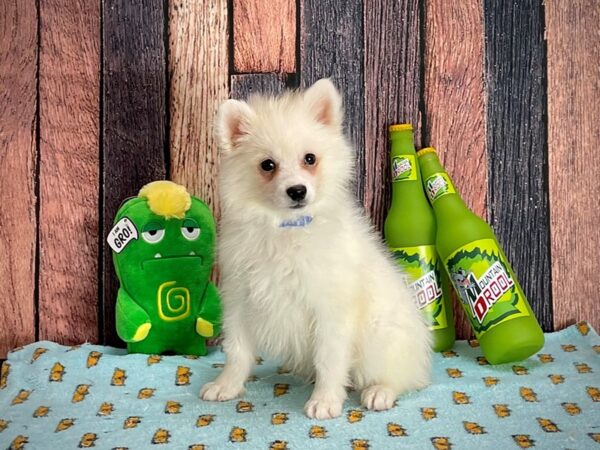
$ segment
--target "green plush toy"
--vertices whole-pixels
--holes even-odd
[[[157,181],[144,186],[140,191],[138,197],[127,200],[118,211],[107,240],[113,251],[113,261],[120,284],[116,307],[116,322],[117,332],[121,339],[127,343],[128,351],[134,353],[161,354],[168,351],[189,355],[206,355],[205,339],[216,336],[220,332],[221,309],[217,289],[209,279],[214,260],[215,228],[214,218],[206,204],[189,194],[184,187],[168,181]]]

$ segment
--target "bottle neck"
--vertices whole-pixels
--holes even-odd
[[[449,176],[440,162],[436,153],[427,153],[418,157],[422,177],[423,177],[426,194],[436,214],[442,214],[447,215],[457,213],[462,213],[467,207],[456,190]]]
[[[421,197],[426,201],[422,188],[422,181],[411,131],[403,131],[399,132],[392,132],[390,136],[391,148],[390,154],[392,189],[392,205],[397,204],[400,200],[409,196],[413,198]]]
[[[406,131],[390,132],[390,138],[391,148],[390,155],[391,157],[408,154],[416,155],[416,152],[413,141],[413,135],[412,131]]]

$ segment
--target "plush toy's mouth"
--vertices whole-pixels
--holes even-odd
[[[153,259],[149,259],[142,262],[142,269],[146,270],[147,267],[151,266],[167,264],[176,264],[181,265],[182,268],[190,266],[188,265],[201,266],[203,263],[203,259],[200,255],[196,255],[193,251],[188,255],[169,255],[163,256],[162,254],[158,253],[155,254]]]

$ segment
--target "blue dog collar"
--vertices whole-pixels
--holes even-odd
[[[294,220],[283,221],[280,225],[280,227],[284,228],[289,227],[304,227],[311,223],[313,219],[313,217],[311,216],[301,216]]]

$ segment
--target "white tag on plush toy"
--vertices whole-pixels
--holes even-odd
[[[119,253],[126,247],[129,242],[138,239],[138,232],[132,221],[128,217],[124,217],[118,221],[111,230],[107,238],[107,242],[114,252]]]

